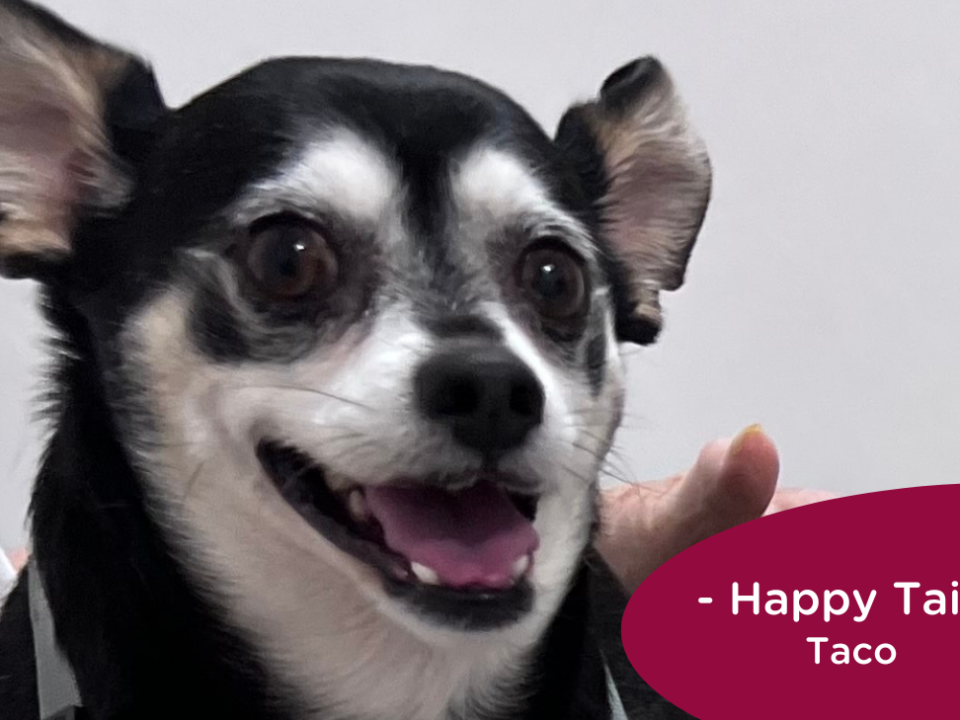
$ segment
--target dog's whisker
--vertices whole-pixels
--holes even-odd
[[[376,408],[370,406],[360,401],[315,388],[303,386],[275,384],[266,384],[231,386],[231,390],[239,392],[246,391],[278,390],[315,395],[347,404],[372,412],[377,412]]]
[[[560,463],[560,467],[570,474],[578,480],[589,483],[592,483],[593,481],[590,477],[564,463]]]
[[[572,424],[568,426],[578,430],[591,439],[601,444],[605,444],[609,441],[603,436],[592,431],[595,429],[604,429],[600,426],[581,426],[577,424]]]
[[[184,491],[182,494],[180,499],[182,503],[186,502],[192,494],[194,487],[204,468],[206,461],[202,459],[197,465],[195,469],[190,476],[184,487]]]
[[[605,458],[604,454],[588,446],[573,441],[571,446],[587,454],[599,462],[603,462]]]
[[[574,442],[570,444],[576,449],[587,454],[599,463],[598,471],[613,479],[617,480],[625,484],[631,484],[631,481],[626,478],[621,470],[612,464],[609,459],[601,452],[596,451],[592,448]]]
[[[608,466],[613,467],[619,474],[630,478],[630,482],[637,482],[636,477],[633,469],[633,465],[620,449],[611,444],[607,451],[607,456],[605,459],[604,469]]]
[[[636,484],[636,477],[626,464],[615,464],[611,459],[606,459],[601,466],[599,470],[601,474],[626,484]]]
[[[601,469],[600,471],[600,475],[620,484],[628,486],[634,486],[636,483],[628,479],[616,474],[611,473],[609,470]]]
[[[201,443],[197,441],[186,440],[181,442],[172,443],[158,440],[143,439],[139,442],[144,445],[149,445],[150,448],[157,450],[182,450],[188,448],[196,447],[201,445]]]

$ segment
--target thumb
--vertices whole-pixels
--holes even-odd
[[[779,474],[779,458],[775,445],[758,424],[744,429],[735,439],[714,441],[703,448],[695,464],[682,478],[669,500],[671,506],[666,514],[684,529],[678,534],[688,546],[724,530],[762,516],[773,498]]]

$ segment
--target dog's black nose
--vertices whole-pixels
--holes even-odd
[[[429,358],[418,370],[415,380],[417,402],[425,416],[448,427],[461,444],[486,454],[497,454],[519,446],[542,420],[544,401],[543,388],[531,369],[510,351],[495,345],[470,345],[446,349]]]

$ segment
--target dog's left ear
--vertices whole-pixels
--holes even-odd
[[[130,161],[140,150],[146,129],[166,112],[152,73],[144,62],[121,50],[93,40],[49,12],[23,0],[0,0],[0,275],[43,277],[45,272],[61,264],[71,254],[71,234],[84,217],[116,211],[123,204],[131,188],[134,173]]]
[[[620,341],[647,344],[654,342],[662,324],[660,290],[675,290],[682,285],[687,263],[705,214],[711,189],[711,168],[703,143],[688,124],[683,106],[676,94],[670,77],[657,59],[643,58],[618,69],[604,82],[597,100],[570,108],[561,121],[555,140],[574,166],[596,203],[600,218],[601,242],[608,258],[617,308],[617,333]]]

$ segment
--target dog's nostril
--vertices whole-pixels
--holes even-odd
[[[477,411],[481,398],[481,393],[475,382],[468,378],[454,378],[446,385],[439,388],[440,397],[436,398],[434,410],[435,414],[444,415],[468,415]]]

